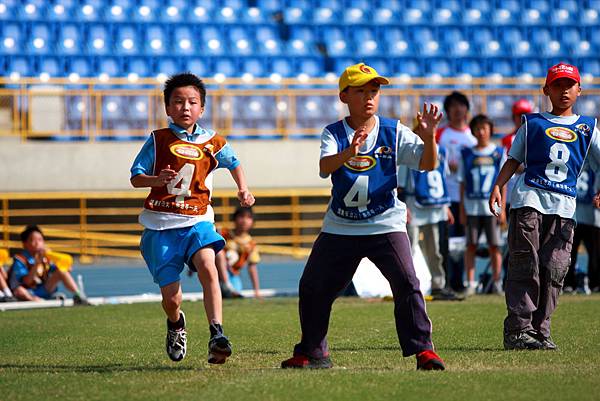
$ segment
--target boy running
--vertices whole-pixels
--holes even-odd
[[[361,63],[347,68],[339,78],[339,96],[341,101],[348,106],[349,116],[324,128],[321,142],[320,177],[332,176],[332,196],[323,224],[322,230],[315,243],[300,281],[299,290],[300,323],[302,332],[301,341],[295,346],[293,357],[282,362],[282,368],[332,368],[326,337],[332,305],[337,295],[351,280],[362,258],[367,257],[375,264],[390,283],[394,297],[396,328],[404,356],[417,355],[417,369],[432,370],[443,370],[445,366],[441,358],[434,352],[431,337],[431,326],[413,266],[410,245],[406,230],[406,205],[397,199],[397,169],[400,162],[414,169],[431,170],[436,166],[437,152],[434,134],[441,117],[436,106],[424,106],[423,112],[417,115],[422,131],[422,140],[397,120],[377,116],[381,85],[389,84],[389,80],[381,76],[372,68]]]
[[[155,282],[160,286],[163,308],[167,316],[166,352],[173,361],[181,361],[186,355],[186,326],[185,315],[180,309],[182,298],[180,275],[186,264],[197,273],[204,292],[204,306],[209,326],[208,363],[221,364],[232,354],[231,345],[222,328],[222,300],[215,260],[215,253],[222,249],[225,243],[223,237],[216,232],[214,225],[214,213],[211,205],[212,173],[216,168],[225,167],[229,170],[238,188],[238,198],[242,206],[251,206],[255,200],[247,187],[244,173],[232,149],[225,139],[211,130],[203,128],[196,123],[204,112],[206,93],[204,83],[193,74],[183,73],[171,77],[165,82],[164,97],[166,112],[169,117],[169,127],[153,131],[137,156],[131,169],[131,182],[134,187],[151,187],[139,220],[145,228],[141,240],[141,251]]]
[[[600,164],[600,138],[595,118],[573,114],[573,107],[581,93],[580,76],[576,66],[560,63],[549,69],[543,89],[545,95],[549,97],[552,105],[552,112],[528,114],[524,118],[524,123],[518,131],[509,153],[509,158],[502,168],[491,193],[488,206],[491,212],[498,216],[496,209],[503,202],[501,190],[520,164],[525,162],[525,170],[518,180],[512,193],[508,235],[509,261],[505,291],[508,314],[504,322],[504,349],[557,349],[550,335],[550,322],[567,271],[573,242],[574,220],[577,193],[576,184],[586,158],[593,170],[597,171]],[[594,206],[600,207],[600,192],[593,197]]]

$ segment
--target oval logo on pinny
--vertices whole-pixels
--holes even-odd
[[[376,165],[376,161],[373,157],[369,156],[364,156],[354,156],[344,163],[345,166],[351,170],[360,172],[369,170]]]
[[[565,142],[573,142],[577,140],[577,134],[573,131],[567,128],[563,127],[551,127],[545,130],[547,136],[558,141]]]
[[[175,144],[170,147],[171,153],[178,157],[191,160],[199,160],[203,158],[203,152],[197,147],[193,145],[189,144]]]

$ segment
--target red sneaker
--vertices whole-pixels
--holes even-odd
[[[442,359],[432,350],[426,350],[416,355],[417,363],[417,370],[445,370],[445,365]]]
[[[332,368],[333,364],[329,356],[322,358],[314,358],[298,354],[297,354],[281,363],[281,368],[284,369],[292,368],[305,369],[323,369]]]

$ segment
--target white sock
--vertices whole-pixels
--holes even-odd
[[[3,292],[6,297],[12,297],[13,295],[10,289],[8,287],[4,289]]]
[[[478,282],[476,281],[469,281],[469,287],[474,288],[476,288],[478,286]]]

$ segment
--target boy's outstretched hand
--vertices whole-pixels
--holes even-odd
[[[600,208],[600,191],[594,196],[593,201],[593,203],[596,208]]]
[[[366,126],[361,126],[354,134],[352,142],[350,146],[352,156],[356,156],[359,152],[360,147],[364,144],[367,138],[368,134]]]
[[[423,103],[423,111],[417,113],[418,129],[418,133],[421,139],[425,140],[425,138],[434,138],[437,127],[442,118],[443,115],[435,104],[431,104]]]
[[[247,190],[242,190],[238,191],[238,200],[240,201],[240,205],[243,207],[250,207],[255,204],[255,199],[251,192],[250,191],[246,189]]]
[[[494,185],[489,200],[489,204],[488,202],[489,209],[492,214],[497,217],[500,217],[502,211],[501,207],[502,203],[502,198],[499,186],[498,185]]]

